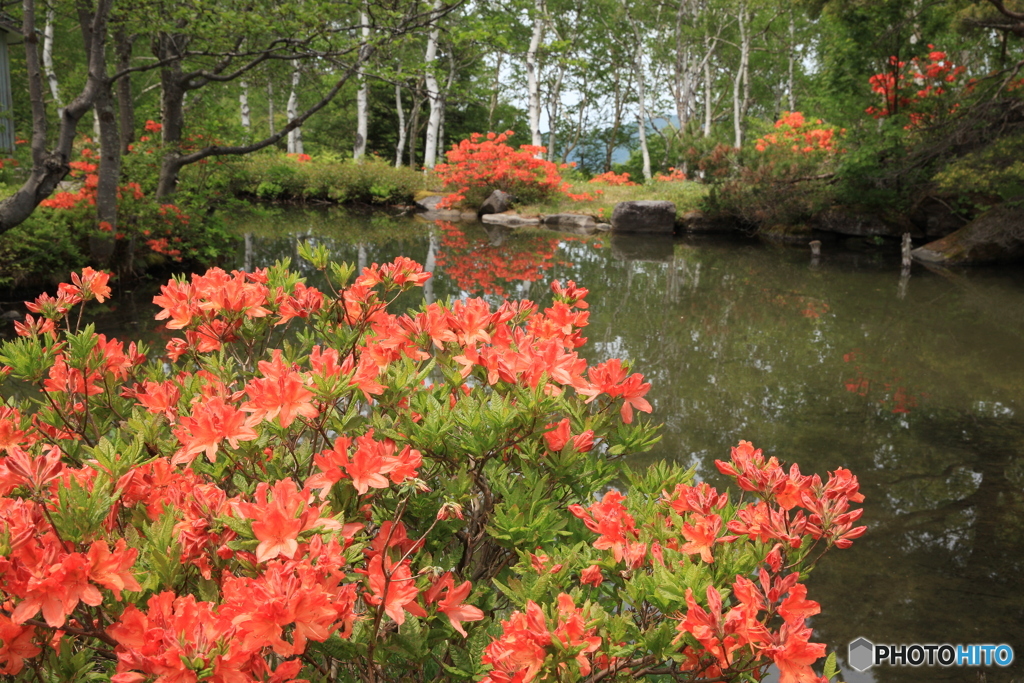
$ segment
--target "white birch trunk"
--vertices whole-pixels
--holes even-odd
[[[788,106],[790,112],[796,111],[795,98],[795,79],[794,75],[796,58],[795,39],[795,17],[793,9],[789,9],[789,28],[788,73],[787,91],[788,93]]]
[[[745,106],[745,95],[749,90],[749,86],[744,89],[744,81],[746,80],[749,61],[750,42],[746,24],[746,14],[747,10],[745,2],[741,2],[738,14],[738,25],[740,36],[740,60],[733,83],[733,112],[734,134],[734,147],[738,148],[742,147],[743,139],[743,121]]]
[[[368,85],[364,66],[366,46],[369,36],[369,18],[364,4],[363,8],[360,14],[361,32],[363,43],[360,47],[358,77],[359,87],[356,98],[357,112],[357,127],[353,152],[353,158],[358,162],[365,154],[368,131]]]
[[[712,128],[713,110],[713,88],[711,58],[714,51],[715,44],[713,41],[707,51],[707,58],[704,64],[704,87],[705,91],[704,102],[705,107],[704,116],[704,127],[703,134],[705,138],[710,137]],[[706,35],[705,44],[707,45],[710,40]]]
[[[643,37],[639,28],[635,21],[627,12],[627,19],[631,26],[636,44],[636,49],[634,55],[634,71],[636,75],[638,106],[638,133],[643,162],[643,173],[645,181],[651,180],[652,176],[650,155],[647,141],[646,126],[647,119],[646,104],[646,78],[644,60]]]
[[[298,88],[300,80],[300,70],[296,67],[292,73],[290,94],[287,105],[287,116],[290,121],[298,116]],[[301,127],[296,127],[287,134],[287,149],[289,154],[303,154],[303,146],[301,134]]]
[[[251,113],[248,95],[248,83],[245,81],[241,81],[241,91],[239,96],[240,106],[241,125],[245,129],[247,134],[251,131]]]
[[[537,57],[544,33],[546,8],[544,0],[535,0],[535,5],[533,21],[533,30],[526,58],[527,81],[529,102],[528,107],[529,123],[531,131],[531,144],[538,147],[542,145],[542,139],[540,129],[540,118],[541,108],[539,86],[539,69]]]
[[[48,9],[43,37],[43,55],[42,55],[44,70],[48,83],[51,95],[55,104],[58,108],[58,119],[62,118],[63,114],[63,103],[60,96],[58,79],[54,69],[53,60],[53,47],[55,11],[52,6]]]
[[[426,137],[423,165],[425,169],[433,169],[436,163],[438,144],[439,131],[441,120],[442,101],[435,71],[439,33],[436,14],[441,7],[441,0],[435,0],[432,7],[433,17],[433,25],[429,34],[424,61],[425,67],[425,82],[430,106]]]
[[[402,89],[400,84],[396,84],[395,89],[396,110],[398,118],[398,139],[396,145],[396,152],[395,167],[398,168],[403,165],[403,155],[406,139],[406,125],[401,91]]]
[[[561,114],[561,106],[560,93],[566,70],[566,65],[560,64],[558,74],[550,92],[548,109],[549,121],[548,148],[548,161],[555,161],[556,133],[556,124]]]

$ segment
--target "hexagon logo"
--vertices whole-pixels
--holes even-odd
[[[848,663],[854,669],[859,672],[863,672],[873,665],[874,655],[874,644],[863,637],[860,637],[848,645]]]

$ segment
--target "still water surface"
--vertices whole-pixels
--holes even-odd
[[[613,357],[629,358],[653,385],[648,397],[665,438],[637,464],[664,457],[697,468],[699,476],[720,484],[713,462],[743,438],[810,474],[847,467],[861,478],[868,533],[850,549],[829,555],[810,578],[811,597],[822,603],[823,613],[812,620],[816,637],[845,661],[847,644],[861,635],[876,643],[1009,643],[1018,657],[1009,669],[986,669],[987,681],[1022,680],[1024,670],[1024,274],[1010,269],[937,274],[915,265],[910,279],[901,279],[897,254],[875,250],[857,242],[826,244],[821,259],[813,261],[806,249],[732,239],[588,237],[538,230],[514,232],[480,225],[438,224],[383,217],[353,218],[340,213],[297,212],[240,223],[244,236],[235,267],[260,267],[291,256],[301,238],[325,243],[336,257],[363,265],[405,255],[424,263],[435,273],[423,295],[433,300],[470,296],[528,298],[548,304],[551,279],[572,280],[590,290],[589,342],[581,351],[593,362]],[[978,681],[979,671],[959,668],[880,668],[861,675],[844,666],[846,681]],[[150,326],[146,292],[123,302],[119,325]]]

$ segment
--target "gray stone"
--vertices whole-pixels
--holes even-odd
[[[416,217],[426,221],[451,221],[476,220],[476,214],[472,213],[467,215],[470,217],[467,220],[465,212],[455,210],[432,210],[416,214]]]
[[[487,214],[480,217],[480,219],[483,223],[512,226],[535,225],[540,225],[540,218],[524,217],[514,213],[499,213],[497,214]]]
[[[817,230],[861,237],[882,236],[898,237],[905,231],[905,227],[887,223],[875,214],[863,213],[850,209],[829,209],[814,216],[807,227],[812,230]]]
[[[949,235],[912,251],[912,256],[919,261],[943,265],[970,265],[1024,261],[1024,205],[1012,205],[1008,202],[993,207],[973,220],[967,225]]]
[[[488,214],[494,214],[506,212],[510,207],[513,199],[511,195],[501,190],[494,190],[491,194],[484,202],[477,211],[477,217],[481,217]]]
[[[420,211],[432,211],[437,210],[437,204],[447,195],[432,195],[416,200],[415,204]]]
[[[544,216],[541,220],[542,224],[550,227],[569,228],[592,228],[597,225],[595,220],[591,215],[562,213]]]
[[[671,235],[675,229],[676,206],[673,202],[653,200],[619,202],[614,208],[611,220],[612,230],[620,232],[654,233]]]

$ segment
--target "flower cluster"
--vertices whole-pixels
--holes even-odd
[[[930,52],[925,60],[915,57],[908,61],[900,60],[894,56],[889,58],[889,70],[869,77],[871,90],[882,97],[883,104],[879,107],[872,105],[865,112],[877,119],[891,116],[905,110],[910,119],[909,129],[924,123],[932,118],[932,114],[921,110],[925,103],[942,99],[964,74],[966,68],[954,64],[943,51],[936,50],[934,45],[929,45]]]
[[[562,193],[577,201],[588,201],[594,198],[591,194],[572,194],[567,183],[562,181],[558,165],[543,158],[546,148],[530,145],[521,145],[518,150],[505,143],[515,133],[510,130],[499,134],[490,131],[486,136],[476,133],[454,145],[447,153],[447,163],[438,164],[435,169],[438,179],[451,191],[438,206],[448,208],[466,201],[478,206],[494,189],[508,192],[523,201],[536,201],[557,193]]]
[[[837,138],[845,132],[832,127],[824,126],[822,120],[818,119],[811,123],[807,121],[801,112],[786,112],[774,125],[777,132],[768,134],[755,141],[755,148],[759,153],[770,149],[781,148],[805,154],[816,152],[825,152],[830,153],[838,151],[836,147]]]
[[[687,174],[681,170],[674,167],[668,167],[669,174],[659,173],[655,175],[654,180],[661,182],[682,182],[687,180]]]
[[[795,578],[815,552],[846,545],[859,535],[857,479],[841,468],[824,483],[741,443],[724,469],[758,500],[742,506],[667,465],[623,494],[606,487],[629,474],[615,464],[620,456],[646,450],[657,438],[636,412],[651,412],[650,384],[616,357],[591,366],[578,352],[588,317],[587,290],[572,282],[552,284],[552,305],[467,298],[401,313],[390,310],[397,297],[424,284],[431,275],[407,257],[361,270],[331,261],[324,247],[298,249],[324,284],[316,288],[282,265],[250,272],[218,270],[169,281],[154,299],[166,329],[176,335],[156,359],[143,344],[119,342],[80,324],[74,308],[110,296],[109,275],[88,269],[32,303],[16,339],[0,344],[0,376],[36,386],[37,394],[0,403],[0,671],[13,676],[30,669],[52,679],[85,656],[98,676],[120,683],[210,680],[219,683],[425,676],[510,682],[566,675],[628,675],[672,659],[685,671],[731,680],[756,678],[774,661],[787,681],[809,680],[809,665],[823,654],[802,621],[817,610]]]
[[[616,174],[612,171],[598,175],[591,179],[588,183],[597,184],[604,184],[614,186],[636,186],[637,184],[631,181],[628,173]]]

